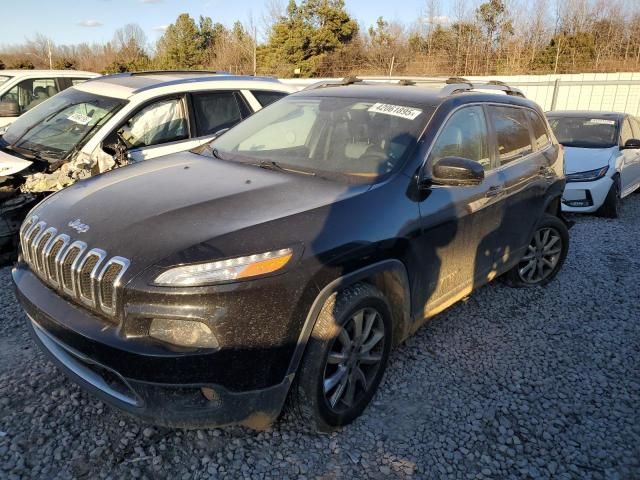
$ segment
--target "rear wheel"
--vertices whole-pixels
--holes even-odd
[[[614,181],[607,195],[603,204],[597,212],[598,215],[609,218],[618,218],[621,213],[622,202],[620,190],[619,183],[616,178]]]
[[[516,287],[539,286],[548,284],[557,274],[561,268],[568,252],[569,236],[567,227],[558,217],[546,214],[538,225],[530,243],[520,262],[506,274],[505,279],[509,285]]]
[[[392,327],[390,309],[384,295],[373,286],[366,284],[356,284],[331,296],[324,305],[313,330],[289,397],[290,412],[304,424],[320,431],[329,431],[351,422],[360,415],[369,403],[376,391],[385,371],[392,342]]]

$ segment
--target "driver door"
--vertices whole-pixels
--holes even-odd
[[[451,115],[435,140],[427,159],[427,168],[432,168],[441,158],[453,156],[465,158],[479,162],[485,170],[485,179],[480,185],[466,186],[433,185],[424,200],[420,203],[421,229],[418,247],[423,273],[415,293],[426,317],[436,313],[458,299],[468,294],[475,285],[484,283],[489,279],[494,268],[494,257],[498,240],[495,233],[501,226],[503,204],[503,182],[495,170],[495,156],[491,141],[485,109],[480,104],[461,108]]]
[[[127,156],[130,162],[136,162],[150,159],[195,147],[195,143],[191,146],[191,139],[190,128],[185,100],[183,96],[169,98],[165,98],[144,106],[131,116],[118,130],[118,135],[127,147]]]

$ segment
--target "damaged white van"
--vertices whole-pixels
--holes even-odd
[[[154,71],[111,75],[90,80],[72,87],[28,111],[12,123],[0,138],[0,255],[15,250],[16,232],[25,214],[36,201],[81,179],[128,164],[194,148],[211,141],[214,137],[260,109],[297,89],[270,78],[231,75],[214,72],[172,71]]]

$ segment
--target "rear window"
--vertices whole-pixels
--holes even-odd
[[[496,106],[489,106],[489,112],[490,118],[495,130],[499,157],[501,165],[517,160],[531,153],[533,149],[529,132],[527,119],[523,110],[519,108]]]
[[[527,115],[529,118],[534,136],[534,141],[537,150],[542,149],[550,143],[550,140],[545,123],[540,116],[535,112],[531,110],[527,110]]]
[[[284,92],[270,91],[252,91],[252,93],[263,108],[269,105],[286,96],[288,94]]]

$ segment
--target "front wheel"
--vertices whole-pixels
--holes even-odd
[[[538,225],[524,255],[517,265],[508,272],[505,277],[508,284],[515,287],[542,286],[550,282],[557,274],[561,268],[568,252],[569,240],[569,234],[566,225],[556,216],[546,214]]]
[[[362,413],[372,399],[384,374],[392,343],[392,323],[389,305],[382,293],[371,285],[360,283],[347,288],[331,296],[324,305],[313,330],[289,397],[289,411],[302,423],[316,430],[329,431],[350,423]]]
[[[622,202],[620,190],[619,183],[615,178],[614,181],[607,195],[603,204],[597,212],[597,214],[603,217],[610,218],[618,218],[621,213]]]

